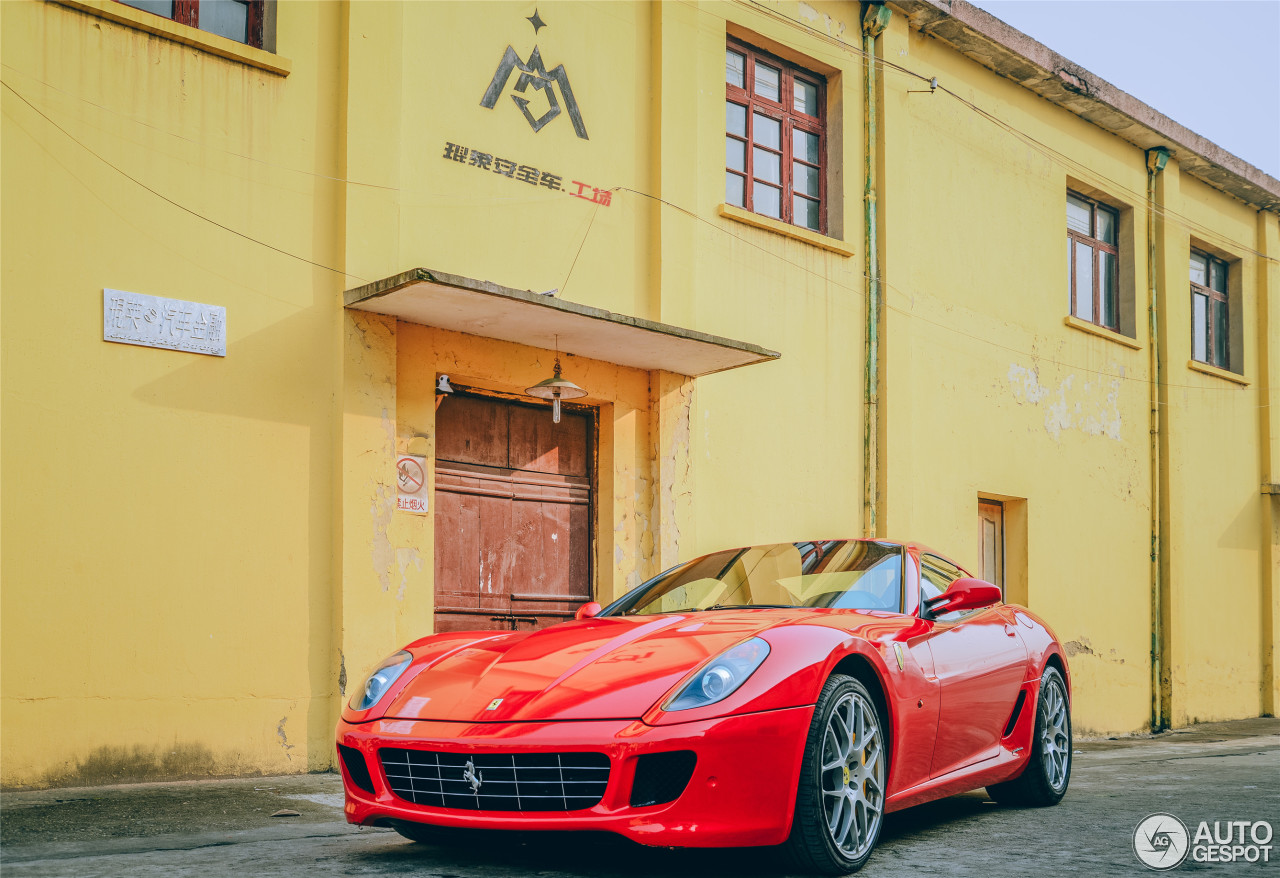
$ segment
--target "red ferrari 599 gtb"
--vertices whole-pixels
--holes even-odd
[[[532,632],[453,632],[416,640],[379,665],[346,707],[336,732],[350,823],[393,827],[409,838],[425,841],[450,828],[612,831],[649,846],[782,846],[802,870],[828,874],[853,872],[867,862],[888,812],[984,786],[998,802],[1054,805],[1068,789],[1072,752],[1069,675],[1061,646],[1045,623],[1024,608],[1002,604],[1000,591],[919,544],[848,540],[767,545],[716,552],[668,570],[604,609],[587,603],[575,620]]]

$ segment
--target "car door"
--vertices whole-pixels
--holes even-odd
[[[1009,623],[996,607],[946,614],[932,621],[928,641],[940,690],[938,730],[934,748],[931,777],[942,776],[993,756],[1025,676],[1028,655],[1015,626]],[[921,602],[942,592],[965,572],[944,559],[928,554],[922,556]]]

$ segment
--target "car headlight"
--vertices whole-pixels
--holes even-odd
[[[402,650],[387,658],[376,667],[367,678],[362,688],[353,694],[349,706],[354,710],[366,710],[376,705],[408,667],[414,657],[407,651]]]
[[[676,693],[663,704],[662,709],[670,712],[705,706],[723,700],[739,688],[761,664],[771,651],[768,643],[756,636],[724,652],[706,664]]]

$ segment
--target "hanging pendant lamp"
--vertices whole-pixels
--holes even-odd
[[[582,397],[588,394],[586,390],[572,382],[562,377],[560,360],[557,353],[554,369],[554,373],[552,377],[526,389],[526,394],[535,397],[552,401],[553,423],[560,423],[561,417],[561,400],[568,400]]]

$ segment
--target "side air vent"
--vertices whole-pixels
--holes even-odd
[[[676,751],[641,755],[637,760],[636,772],[630,799],[631,807],[639,807],[668,803],[677,799],[683,792],[689,782],[696,764],[696,754],[692,751]]]
[[[1022,688],[1019,692],[1013,709],[1010,717],[1002,734],[1002,737],[1007,737],[1011,734],[1015,727],[1025,704],[1026,698],[1026,690]]]
[[[339,744],[338,751],[349,776],[353,784],[360,789],[371,794],[375,792],[371,776],[365,758],[359,750]]]

